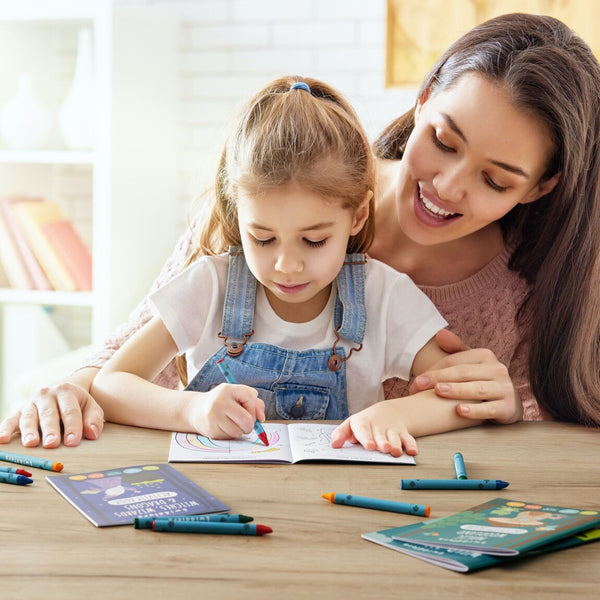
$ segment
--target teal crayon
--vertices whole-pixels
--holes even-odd
[[[507,487],[510,483],[500,480],[449,479],[403,479],[401,482],[401,489],[408,490],[416,490],[414,489],[425,490],[494,490],[503,489]]]
[[[271,528],[261,524],[245,523],[202,522],[202,521],[191,522],[187,521],[175,521],[171,519],[155,519],[152,528],[155,531],[172,532],[240,535],[261,536],[272,532]]]
[[[0,472],[10,473],[23,475],[27,477],[31,477],[32,473],[23,469],[17,468],[0,466]]]
[[[430,506],[374,498],[368,497],[345,494],[326,493],[321,496],[333,503],[371,509],[423,516],[429,516],[430,512]]]
[[[453,457],[455,468],[456,474],[456,478],[461,480],[468,479],[466,471],[466,467],[464,461],[462,453],[456,452]]]
[[[239,514],[217,514],[213,515],[177,515],[162,517],[139,517],[134,519],[134,528],[139,529],[151,529],[155,520],[162,520],[182,522],[219,522],[242,523],[253,521],[253,517]]]
[[[6,483],[20,485],[25,485],[33,483],[33,479],[20,474],[8,473],[4,472],[0,472],[0,483]]]
[[[231,372],[224,358],[217,361],[217,365],[221,371],[226,381],[231,384],[238,384],[238,382],[234,376]],[[266,433],[262,425],[258,419],[256,419],[254,425],[254,430],[259,438],[265,446],[269,446],[268,438]]]
[[[64,468],[62,463],[19,454],[2,451],[0,451],[0,460],[13,463],[54,471],[60,471]]]

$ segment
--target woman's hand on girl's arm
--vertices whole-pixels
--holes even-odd
[[[510,377],[507,367],[499,361],[490,349],[470,349],[462,343],[459,337],[447,330],[441,330],[436,336],[437,342],[444,351],[452,353],[441,359],[414,379],[410,387],[411,394],[432,388],[439,397],[458,401],[457,412],[461,417],[477,420],[493,420],[499,423],[512,423],[521,420],[523,413],[523,408],[517,391]]]
[[[40,389],[31,400],[0,423],[0,443],[8,443],[20,430],[22,443],[26,447],[36,447],[41,443],[46,448],[57,448],[64,439],[64,446],[77,446],[83,437],[92,440],[98,439],[102,431],[104,420],[103,410],[89,393],[90,386],[98,370],[97,368],[89,367],[77,371],[63,381],[52,386]],[[63,433],[61,437],[61,425]]]

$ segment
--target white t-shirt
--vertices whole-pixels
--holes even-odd
[[[408,380],[415,354],[441,329],[448,325],[430,300],[416,286],[409,277],[376,260],[367,259],[365,286],[367,321],[362,350],[346,361],[348,409],[351,415],[383,399],[382,382],[392,376]],[[216,336],[221,330],[228,266],[228,255],[224,254],[214,257],[202,257],[150,296],[150,300],[155,312],[164,322],[180,352],[186,354],[190,381],[207,360],[222,347],[224,341]],[[282,320],[271,308],[263,287],[258,283],[253,335],[250,340],[295,350],[332,348],[335,341],[333,318],[335,296],[332,294],[326,307],[320,315],[307,323],[292,323]],[[354,345],[342,339],[338,345],[346,349],[346,357]]]

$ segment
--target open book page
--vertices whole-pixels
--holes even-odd
[[[299,422],[288,425],[291,451],[294,462],[305,460],[347,461],[360,462],[407,464],[413,465],[417,462],[413,457],[406,455],[396,457],[376,451],[369,451],[359,444],[346,443],[342,448],[335,449],[331,447],[331,434],[338,425],[304,422]]]
[[[238,439],[230,440],[217,440],[197,434],[187,433],[173,433],[168,462],[284,462],[288,463],[292,462],[288,436],[288,428],[286,424],[263,423],[263,427],[267,435],[269,446],[265,446],[258,438],[255,432],[245,435]]]

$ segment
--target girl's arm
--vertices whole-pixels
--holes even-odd
[[[215,438],[234,438],[251,431],[256,419],[264,420],[264,405],[253,388],[241,385],[223,384],[206,393],[164,388],[152,383],[153,378],[179,353],[176,345],[162,320],[155,317],[124,344],[102,368],[94,380],[91,391],[102,407],[107,420],[130,425],[174,431],[196,432]]]
[[[417,455],[416,437],[435,434],[476,425],[483,421],[462,417],[457,411],[457,406],[466,402],[440,398],[432,388],[403,398],[397,398],[379,402],[349,417],[332,433],[332,447],[340,447],[347,441],[361,444],[369,450],[377,450],[397,456],[401,455],[403,451],[411,455]],[[413,362],[413,372],[417,374],[422,373],[447,356],[434,337],[417,353]],[[474,386],[481,393],[485,393],[479,381],[472,382],[470,378],[480,376],[480,371],[472,372],[466,369],[461,372],[459,381],[465,382],[463,386]],[[498,384],[497,380],[491,379],[492,386]],[[482,396],[477,396],[477,401],[482,400]],[[502,373],[499,378],[503,381]]]
[[[101,434],[104,420],[101,408],[89,393],[95,376],[104,363],[137,331],[147,323],[152,316],[148,295],[163,285],[181,271],[188,256],[196,243],[195,229],[199,218],[183,234],[150,289],[149,293],[131,314],[128,320],[116,329],[97,352],[81,365],[79,369],[54,385],[43,387],[19,409],[0,422],[0,444],[7,443],[20,431],[23,446],[34,447],[42,443],[45,448],[60,447],[62,435],[65,446],[77,446],[82,438],[97,439]],[[179,382],[175,364],[171,361],[157,377],[156,382],[167,387],[176,388]]]

